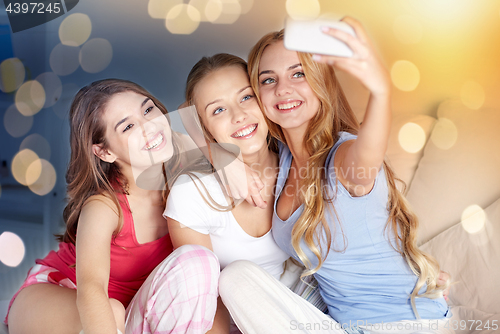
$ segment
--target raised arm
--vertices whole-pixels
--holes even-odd
[[[118,324],[113,313],[113,308],[108,296],[108,287],[110,271],[110,246],[113,233],[117,228],[119,220],[115,205],[108,197],[97,195],[88,199],[81,212],[78,224],[78,230],[76,242],[76,275],[78,287],[77,292],[77,305],[84,333],[89,334],[116,334],[118,329],[124,332],[124,320]]]
[[[377,174],[382,165],[387,148],[391,119],[391,87],[389,75],[384,65],[377,55],[375,49],[361,24],[353,18],[347,17],[342,20],[351,26],[356,33],[356,37],[342,31],[331,28],[323,28],[325,33],[346,43],[353,51],[354,55],[349,58],[315,55],[314,60],[331,64],[336,68],[344,71],[354,76],[369,90],[370,95],[365,115],[359,131],[357,139],[343,143],[338,149],[335,159],[335,166],[339,171],[338,176],[341,182],[358,196],[368,193],[371,189]]]

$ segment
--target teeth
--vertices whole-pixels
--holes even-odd
[[[155,148],[160,144],[161,144],[163,140],[163,136],[160,134],[154,141],[149,143],[149,145],[145,148],[148,150],[154,149]]]
[[[297,101],[289,103],[281,104],[278,105],[278,109],[282,110],[286,109],[289,109],[300,105],[302,103],[298,101]]]
[[[232,136],[236,138],[245,136],[249,134],[255,130],[257,126],[257,124],[253,124],[255,125],[246,128],[246,129],[239,131],[234,135]]]

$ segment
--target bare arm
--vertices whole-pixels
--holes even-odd
[[[86,334],[117,333],[117,326],[108,297],[108,287],[110,268],[110,247],[112,235],[118,226],[118,216],[116,211],[111,208],[115,206],[111,200],[100,195],[91,197],[84,206],[79,219],[76,246],[76,275],[78,284],[77,293],[77,305],[83,329]]]
[[[334,29],[325,29],[325,33],[345,42],[355,52],[352,58],[320,56],[318,61],[331,64],[338,69],[348,72],[359,80],[371,92],[365,115],[356,140],[346,142],[339,147],[335,160],[335,166],[339,171],[339,179],[350,191],[354,191],[355,195],[360,196],[369,192],[373,186],[376,176],[382,165],[387,148],[391,121],[391,86],[388,72],[382,62],[378,57],[373,46],[361,24],[352,18],[348,17],[342,20],[352,26],[356,33],[356,38],[342,31]]]

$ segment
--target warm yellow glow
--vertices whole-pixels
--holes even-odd
[[[472,234],[476,233],[480,231],[484,228],[486,220],[486,214],[482,208],[478,205],[473,204],[467,207],[463,212],[461,217],[462,219],[462,226],[466,232]]]
[[[39,82],[35,80],[31,80],[24,83],[17,91],[15,97],[15,102],[16,106],[20,113],[26,116],[31,116],[37,113],[41,110],[45,103],[45,92],[43,86]]]
[[[209,21],[206,15],[206,11],[207,5],[210,1],[211,0],[190,0],[189,2],[189,6],[190,5],[197,9],[200,14],[200,22],[205,22]],[[220,10],[218,15],[216,16],[220,15],[222,8],[222,6],[220,6]]]
[[[40,159],[40,174],[37,179],[32,181],[29,177],[32,173],[35,176],[38,171],[39,166],[35,162],[31,164],[28,168],[27,173],[27,180],[29,183],[29,187],[31,191],[38,195],[43,196],[49,193],[54,188],[56,181],[56,172],[54,168],[50,162],[44,159]]]
[[[250,11],[253,6],[254,2],[254,0],[239,0],[241,7],[241,14],[246,14]]]
[[[86,42],[90,36],[92,30],[92,26],[90,18],[85,14],[80,13],[76,13],[68,16],[61,22],[59,29],[59,37],[62,44],[70,46],[79,46]]]
[[[425,144],[426,139],[425,132],[420,125],[410,122],[402,126],[399,132],[398,138],[400,146],[406,151],[410,153],[415,153],[421,150]]]
[[[209,22],[215,22],[222,14],[223,5],[221,0],[209,0],[205,8],[205,16]]]
[[[22,261],[24,257],[25,253],[25,248],[24,244],[22,240],[19,236],[12,232],[4,231],[0,236],[0,262],[7,266],[12,267],[17,267]]]
[[[396,37],[401,43],[408,44],[414,44],[419,43],[422,37],[423,31],[422,26],[418,20],[414,17],[409,15],[402,15],[397,17],[393,25],[393,31]]]
[[[31,128],[33,124],[33,117],[31,116],[26,117],[19,112],[13,103],[6,111],[4,115],[4,126],[6,130],[11,136],[16,138],[21,137],[28,133]]]
[[[466,81],[462,86],[460,94],[462,103],[468,107],[475,110],[479,109],[484,103],[485,99],[485,94],[484,90],[481,85],[473,81]]]
[[[437,147],[441,149],[446,150],[452,147],[456,143],[458,136],[458,132],[457,128],[454,123],[450,120],[446,118],[439,118],[439,119],[434,127],[431,135],[431,139],[434,144]]]
[[[221,6],[221,11],[215,20],[209,20],[213,23],[218,24],[231,24],[235,22],[240,16],[242,11],[241,6],[238,0],[218,0]]]
[[[50,145],[46,139],[40,135],[35,133],[28,136],[22,141],[20,147],[20,151],[25,149],[29,149],[37,154],[41,158],[48,160],[50,159],[51,153]]]
[[[195,31],[198,27],[200,22],[200,15],[198,10],[194,7],[190,5],[186,4],[181,4],[174,7],[168,12],[166,20],[166,28],[173,34],[190,34]]]
[[[17,58],[10,58],[6,59],[0,63],[0,90],[4,92],[8,93],[12,92],[16,90],[21,86],[24,81],[25,77],[25,69],[23,63]]]
[[[459,110],[463,110],[464,106],[460,100],[454,99],[452,100],[447,100],[439,104],[438,108],[437,113],[438,118],[449,114],[455,112]]]
[[[57,75],[52,72],[46,72],[39,75],[35,80],[40,83],[43,87],[45,92],[46,97],[44,107],[42,108],[46,108],[52,106],[60,99],[62,92],[62,85],[61,81]]]
[[[150,0],[148,3],[148,12],[151,17],[157,19],[164,19],[166,18],[169,11],[174,7],[178,5],[183,3],[183,1],[181,0]]]
[[[111,45],[106,39],[100,38],[94,38],[85,43],[82,47],[79,54],[79,62],[83,70],[89,73],[97,73],[105,69],[110,63],[112,59],[113,55],[113,50]]]
[[[80,47],[75,47],[59,44],[55,46],[50,55],[49,63],[51,68],[54,73],[60,76],[65,76],[70,74],[77,70],[79,66],[79,58]]]
[[[391,69],[391,78],[394,85],[399,89],[403,91],[411,91],[415,90],[419,83],[420,79],[420,74],[418,68],[414,64],[409,61],[405,60],[399,60],[394,63]]]
[[[320,4],[318,0],[286,0],[286,10],[289,16],[294,19],[313,19],[317,18],[320,14]]]
[[[24,185],[28,185],[27,178],[27,171],[31,164],[37,161],[39,165],[36,169],[36,164],[32,169],[30,176],[30,180],[37,179],[41,174],[35,175],[37,170],[41,173],[41,163],[38,155],[34,152],[28,149],[24,149],[17,153],[14,157],[12,161],[11,170],[12,174],[16,180],[18,182]]]

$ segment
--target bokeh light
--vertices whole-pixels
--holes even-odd
[[[12,267],[17,267],[22,261],[24,257],[25,253],[25,247],[23,242],[21,238],[17,234],[7,231],[0,234],[0,261],[7,266]]]
[[[0,63],[0,90],[6,93],[12,92],[16,90],[21,86],[24,81],[25,77],[25,68],[22,62],[17,58],[10,58],[6,59]]]
[[[37,165],[33,165],[31,168],[29,179],[35,181],[37,180],[41,173],[41,163],[38,155],[34,152],[28,149],[25,149],[18,152],[14,157],[12,161],[11,170],[12,174],[18,183],[25,185],[28,185],[27,178],[27,172],[30,165],[36,162]]]
[[[205,11],[206,13],[207,4],[211,1],[209,0],[191,0],[189,1],[189,5],[190,5],[197,9],[200,14],[200,22],[205,22],[209,21],[207,17]],[[220,13],[222,9],[222,7],[221,6],[220,9]],[[217,14],[220,15],[220,14],[221,13]]]
[[[462,223],[461,221],[462,226],[466,232],[472,234],[476,233],[480,231],[484,228],[486,221],[486,214],[482,208],[478,205],[474,204],[467,207],[463,212],[461,217]]]
[[[28,183],[29,188],[32,192],[38,195],[43,196],[51,192],[55,185],[56,181],[56,173],[55,169],[50,162],[44,159],[39,160],[34,162],[28,167],[26,175],[26,179]],[[39,177],[35,178],[35,177],[39,172]]]
[[[253,6],[254,2],[254,0],[239,0],[241,7],[241,14],[246,14],[250,11]]]
[[[183,0],[149,0],[148,5],[148,12],[151,17],[157,19],[164,19],[166,18],[169,11],[174,7],[178,5],[183,3]]]
[[[393,25],[393,31],[396,37],[401,43],[408,44],[414,44],[419,43],[422,38],[423,33],[423,29],[421,24],[415,17],[408,15],[401,15],[396,18]]]
[[[483,87],[477,83],[473,81],[466,81],[462,86],[460,94],[462,103],[471,109],[477,110],[484,104],[485,98],[485,93]]]
[[[194,7],[188,4],[181,4],[172,8],[167,15],[165,24],[168,31],[174,34],[190,34],[195,31],[198,27],[200,22],[200,14],[198,10]]]
[[[420,74],[418,68],[414,64],[409,61],[405,60],[399,60],[394,63],[391,69],[391,78],[394,85],[399,89],[403,91],[411,91],[415,90],[418,85],[420,81]]]
[[[19,112],[13,103],[6,111],[4,115],[4,126],[6,130],[11,136],[16,138],[21,137],[28,133],[32,127],[33,123],[33,117],[31,116],[26,117]]]
[[[399,131],[398,138],[400,146],[406,151],[410,153],[415,153],[419,151],[424,147],[426,139],[425,132],[420,125],[415,123],[409,122],[403,125]]]
[[[46,72],[39,75],[35,80],[40,83],[43,87],[45,92],[45,97],[46,95],[45,102],[43,108],[46,108],[52,106],[60,99],[62,92],[62,85],[61,81],[57,75],[52,72]]]
[[[79,56],[80,48],[61,44],[55,46],[50,55],[49,61],[52,71],[56,74],[60,76],[65,76],[70,74],[74,72],[78,69],[79,65]]]
[[[39,112],[43,108],[46,99],[44,87],[36,80],[32,80],[24,83],[17,91],[15,95],[15,103],[17,108],[19,112],[25,116],[31,116]]]
[[[431,139],[434,144],[437,147],[444,150],[450,149],[456,143],[458,136],[458,130],[454,123],[450,120],[446,118],[439,118],[434,127],[431,135]]]
[[[90,36],[92,30],[92,26],[90,18],[85,14],[80,13],[76,13],[68,16],[62,21],[59,27],[59,37],[62,44],[70,46],[79,46],[86,42]]]
[[[215,24],[230,24],[234,23],[238,19],[241,14],[242,10],[239,0],[211,0],[209,4],[207,5],[207,9],[214,7],[212,11],[213,11],[214,15],[208,16],[207,11],[206,13],[209,21]]]
[[[111,44],[106,39],[100,38],[94,38],[85,43],[82,47],[79,54],[79,62],[83,70],[89,73],[97,73],[105,69],[110,63],[112,59],[113,55],[113,50]]]
[[[299,20],[308,19],[314,19],[318,17],[320,13],[320,4],[318,0],[286,0],[286,10],[288,14],[291,18]]]
[[[49,142],[41,135],[35,133],[28,136],[22,141],[20,146],[20,150],[28,149],[36,153],[38,157],[49,161],[51,155],[51,151]]]

